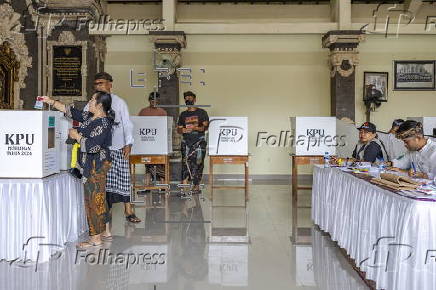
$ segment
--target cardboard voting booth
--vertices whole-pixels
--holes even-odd
[[[424,135],[431,136],[436,136],[436,117],[408,117],[407,120],[413,120],[419,122],[421,122],[423,125]]]
[[[50,111],[13,111],[5,110],[0,112],[0,178],[42,178],[55,173],[59,173],[58,151],[59,143],[57,128],[59,124],[59,116],[58,112]]]
[[[58,112],[59,116],[59,126],[57,126],[57,130],[59,145],[58,156],[59,166],[60,170],[66,170],[70,169],[71,161],[71,154],[72,146],[65,143],[68,138],[69,129],[72,128],[72,121],[66,118],[62,112]]]
[[[172,134],[173,118],[164,116],[130,116],[131,120],[134,126],[134,135],[133,133],[134,142],[131,154],[134,155],[166,155],[172,152]]]
[[[336,143],[338,142],[337,138],[333,139],[336,135],[336,117],[290,117],[293,140],[291,142],[292,154],[299,156],[309,156],[324,155],[326,151],[331,155],[336,154]]]
[[[208,133],[209,134],[208,147],[210,156],[229,155],[237,155],[248,156],[248,117],[210,117]]]

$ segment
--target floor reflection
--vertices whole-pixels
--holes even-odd
[[[69,245],[60,257],[39,265],[36,272],[34,267],[21,267],[0,262],[0,289],[29,290],[70,290],[99,289],[122,290],[126,289],[187,290],[232,289],[269,290],[294,289],[345,290],[368,289],[328,238],[314,228],[312,232],[312,245],[291,245],[289,238],[291,228],[290,213],[290,195],[286,186],[271,186],[253,185],[249,219],[251,243],[208,243],[213,215],[217,225],[242,227],[246,218],[239,208],[229,209],[221,213],[211,214],[212,207],[207,195],[204,200],[198,197],[188,200],[183,200],[176,196],[149,196],[145,208],[137,208],[137,215],[144,221],[136,225],[124,222],[122,208],[119,204],[114,207],[113,241],[105,243],[103,248],[85,252],[77,251],[74,244]],[[225,201],[230,203],[232,197],[227,193]],[[240,215],[240,221],[231,222]]]

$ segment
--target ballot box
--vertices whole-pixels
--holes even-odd
[[[413,120],[419,122],[420,122],[424,125],[423,126],[424,135],[436,137],[436,117],[408,117],[407,120]]]
[[[173,118],[165,116],[130,116],[131,120],[134,126],[134,135],[133,133],[134,142],[131,154],[134,155],[166,155],[172,152],[172,134]]]
[[[290,142],[291,144],[291,153],[296,155],[305,156],[316,156],[323,155],[327,152],[331,155],[336,155],[336,148],[339,144],[339,139],[336,133],[336,117],[290,117],[292,134]]]
[[[210,117],[209,121],[208,136],[209,134],[208,142],[209,156],[229,155],[248,156],[248,117]]]
[[[57,127],[59,124],[59,116],[58,112],[50,111],[23,111],[1,110],[0,115],[0,178],[42,178],[55,173],[59,173],[59,164],[58,159],[59,141],[57,131]]]
[[[72,145],[65,143],[68,138],[69,129],[72,128],[72,121],[65,117],[62,112],[58,112],[59,116],[59,126],[57,126],[57,130],[59,146],[58,155],[59,166],[60,170],[67,170],[71,168],[71,163]]]

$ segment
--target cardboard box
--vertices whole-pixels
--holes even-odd
[[[131,154],[134,155],[166,155],[172,152],[172,136],[173,118],[164,116],[130,116],[131,120],[134,125],[134,135],[133,133],[134,142]]]
[[[326,151],[331,155],[335,155],[338,144],[338,137],[336,133],[336,117],[290,117],[291,125],[291,131],[293,137],[291,141],[291,153],[300,156],[315,156],[324,155]]]
[[[223,156],[227,155],[244,156],[248,155],[248,117],[210,117],[209,122],[208,137],[208,147],[210,156]]]
[[[59,141],[57,131],[57,127],[59,123],[59,116],[58,112],[50,111],[18,111],[2,110],[0,114],[0,178],[42,178],[55,173],[59,173],[59,164],[58,159]]]

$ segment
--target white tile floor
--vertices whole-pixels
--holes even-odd
[[[312,229],[312,245],[293,246],[290,241],[291,229],[291,207],[289,186],[285,185],[251,185],[248,221],[251,244],[211,244],[207,242],[212,221],[214,227],[237,228],[244,228],[246,224],[245,210],[238,208],[216,208],[212,217],[208,192],[204,201],[197,197],[190,201],[172,195],[168,200],[168,209],[151,209],[137,208],[136,213],[143,221],[136,225],[127,223],[123,217],[122,205],[116,204],[113,214],[113,233],[115,237],[111,243],[106,243],[102,249],[96,249],[86,253],[78,252],[73,245],[69,245],[62,255],[48,263],[38,265],[38,269],[13,267],[5,263],[0,263],[0,290],[51,290],[60,289],[64,290],[127,289],[185,290],[234,289],[267,290],[296,289],[345,290],[368,289],[330,240],[317,230]],[[214,191],[214,204],[226,205],[243,204],[243,191]],[[298,213],[298,223],[300,227],[312,227],[310,216],[310,209],[300,209]],[[97,254],[105,252],[120,255],[118,260],[106,261],[100,256],[99,265],[95,265]],[[310,192],[303,192],[300,196],[299,205],[310,206]],[[130,263],[135,259],[137,264],[131,263],[128,268],[122,258],[130,254]]]

